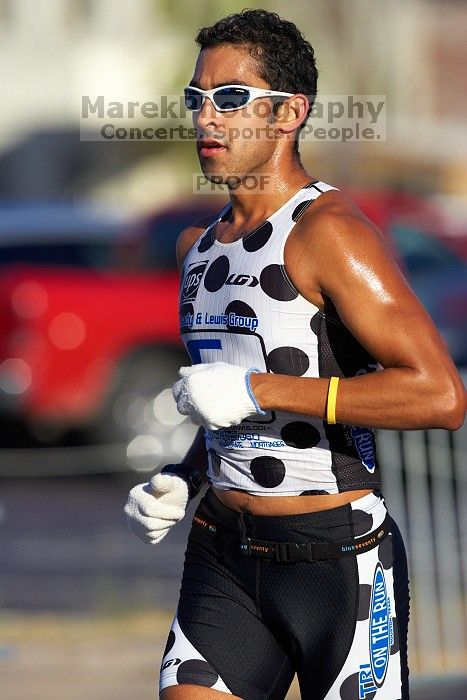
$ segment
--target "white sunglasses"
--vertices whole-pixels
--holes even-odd
[[[214,105],[217,111],[224,112],[237,110],[242,108],[260,97],[272,97],[276,96],[285,97],[289,97],[296,93],[280,92],[266,89],[234,84],[223,86],[209,90],[202,90],[196,87],[188,86],[184,88],[185,106],[187,110],[194,111],[199,111],[202,107],[207,96]]]

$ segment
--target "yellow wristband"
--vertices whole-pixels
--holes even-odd
[[[336,424],[336,409],[337,393],[339,381],[339,377],[332,376],[330,380],[328,388],[327,403],[327,424]]]

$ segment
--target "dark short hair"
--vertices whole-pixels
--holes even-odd
[[[294,154],[298,155],[298,134],[305,125],[311,111],[317,92],[317,84],[318,72],[316,67],[313,47],[303,36],[294,23],[283,19],[276,13],[260,9],[256,10],[246,9],[241,12],[224,17],[212,26],[202,28],[196,37],[196,42],[202,50],[223,44],[246,45],[257,65],[258,74],[274,90],[293,93],[303,93],[309,97],[310,107],[297,133],[294,143]]]

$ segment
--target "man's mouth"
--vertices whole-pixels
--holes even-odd
[[[226,147],[219,141],[212,139],[200,139],[197,144],[198,152],[200,156],[205,157],[211,157],[225,151]]]

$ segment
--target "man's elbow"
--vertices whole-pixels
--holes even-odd
[[[465,420],[467,405],[466,391],[461,380],[457,381],[450,381],[448,387],[445,386],[438,396],[439,397],[434,408],[436,413],[436,427],[442,428],[453,431],[459,430],[463,425]]]

